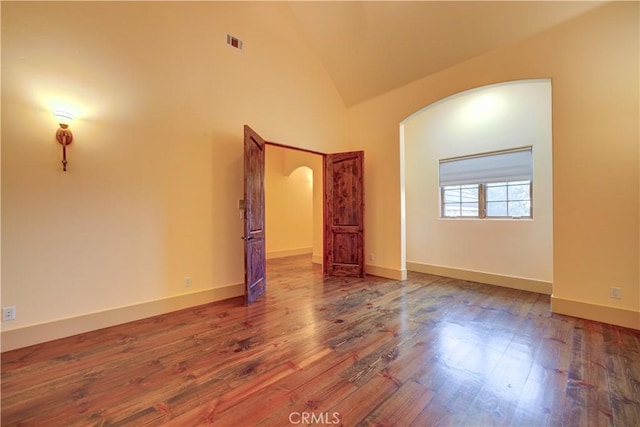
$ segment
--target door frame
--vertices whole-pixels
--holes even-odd
[[[323,275],[326,276],[328,272],[326,259],[328,251],[327,242],[327,212],[326,177],[327,159],[330,154],[345,154],[343,153],[325,153],[317,151],[288,145],[266,140],[264,140],[265,148],[270,145],[273,146],[288,149],[305,152],[322,156],[322,202],[323,210],[322,215],[323,219],[322,230],[323,228],[322,239],[322,245],[323,249],[322,260],[322,267]],[[360,277],[364,277],[365,273],[366,262],[363,255],[361,273]],[[364,163],[363,168],[362,173],[364,173]],[[364,181],[364,176],[362,178]]]
[[[270,146],[293,150],[318,155],[322,157],[322,171],[321,171],[323,179],[322,180],[322,222],[323,220],[322,229],[322,245],[323,249],[322,260],[323,273],[327,272],[325,271],[326,267],[325,256],[326,252],[325,239],[325,225],[326,203],[325,184],[324,173],[325,175],[326,159],[327,153],[324,153],[312,150],[288,145],[270,141],[265,140],[265,146]],[[314,187],[316,184],[314,180]]]

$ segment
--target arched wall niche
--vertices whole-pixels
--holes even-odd
[[[552,125],[551,120],[551,79],[532,79],[506,82],[477,88],[452,95],[427,106],[401,122],[401,140],[404,169],[403,175],[405,252],[407,270],[420,271],[536,291],[550,294],[553,271]],[[534,166],[533,189],[533,219],[445,219],[440,217],[440,195],[438,179],[438,164],[441,159],[532,145]]]

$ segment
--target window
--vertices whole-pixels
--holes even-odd
[[[486,217],[531,217],[531,181],[511,181],[513,182],[495,183],[490,183],[485,185],[486,213]]]
[[[471,218],[532,218],[532,147],[517,149],[441,160],[439,169],[440,181],[441,217],[450,218],[464,217]]]
[[[449,186],[443,187],[442,193],[443,209],[442,216],[449,217],[479,217],[480,209],[479,201],[480,185],[458,185],[456,186]]]

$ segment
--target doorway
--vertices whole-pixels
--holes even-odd
[[[319,154],[278,145],[267,143],[265,153],[265,232],[269,236],[266,242],[266,256],[267,260],[300,255],[308,255],[313,263],[322,265],[323,235],[323,156]]]
[[[364,277],[364,150],[340,153],[328,154],[315,153],[321,156],[323,165],[322,218],[323,245],[322,258],[323,275],[334,276]],[[265,270],[266,266],[265,181],[266,145],[282,146],[281,144],[269,143],[247,125],[244,125],[244,198],[242,203],[244,222],[245,279],[245,304],[249,305],[266,292]]]

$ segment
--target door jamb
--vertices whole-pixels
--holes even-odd
[[[291,149],[293,150],[305,152],[313,154],[320,155],[324,158],[325,157],[327,153],[324,153],[312,150],[296,147],[278,143],[265,140],[265,144],[282,148]]]

